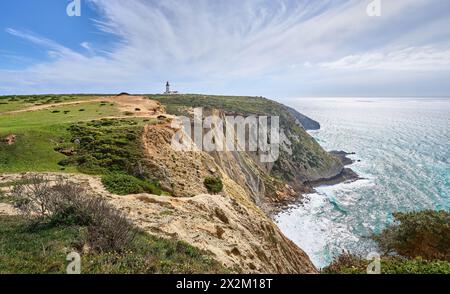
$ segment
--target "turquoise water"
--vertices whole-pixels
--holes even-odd
[[[357,161],[350,167],[365,179],[354,182],[316,188],[317,193],[307,195],[304,203],[294,205],[276,217],[276,221],[283,232],[298,245],[307,252],[316,266],[323,267],[330,263],[333,257],[345,250],[364,255],[377,249],[375,245],[367,236],[374,232],[379,232],[392,221],[392,212],[401,211],[413,211],[427,209],[450,209],[450,99],[362,98],[313,98],[292,100],[285,102],[304,114],[320,122],[323,129],[309,132],[326,150],[341,150],[357,153],[349,157]]]

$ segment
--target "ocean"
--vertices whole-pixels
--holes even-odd
[[[332,186],[322,186],[317,188],[314,194],[306,195],[302,203],[297,203],[276,216],[275,220],[282,231],[301,248],[306,251],[315,265],[320,268],[327,265],[344,250],[365,256],[370,252],[377,252],[376,244],[368,237],[374,233],[378,233],[393,221],[392,213],[427,209],[450,210],[450,99],[423,98],[303,98],[282,101],[300,112],[321,123],[321,130],[308,132],[327,150],[342,150],[356,153],[348,157],[356,161],[350,167],[364,179],[351,183],[344,183]]]

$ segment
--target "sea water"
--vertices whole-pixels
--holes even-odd
[[[280,229],[301,248],[306,251],[315,265],[320,268],[327,265],[344,250],[363,255],[377,250],[376,244],[368,237],[374,233],[378,233],[393,221],[392,212],[450,209],[450,99],[424,98],[302,98],[283,102],[321,123],[321,130],[309,132],[326,150],[341,150],[357,153],[350,156],[355,162],[350,167],[364,179],[354,182],[335,185],[318,187],[315,194],[306,195],[302,203],[295,204],[275,217]]]

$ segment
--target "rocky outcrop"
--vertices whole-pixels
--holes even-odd
[[[296,110],[290,107],[286,106],[285,105],[286,110],[296,119],[297,119],[301,126],[306,130],[318,130],[321,128],[320,123],[300,113]]]

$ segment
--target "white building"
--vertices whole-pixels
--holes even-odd
[[[168,95],[175,94],[179,94],[179,92],[177,91],[170,91],[170,84],[167,80],[166,87],[166,91],[163,93]]]

